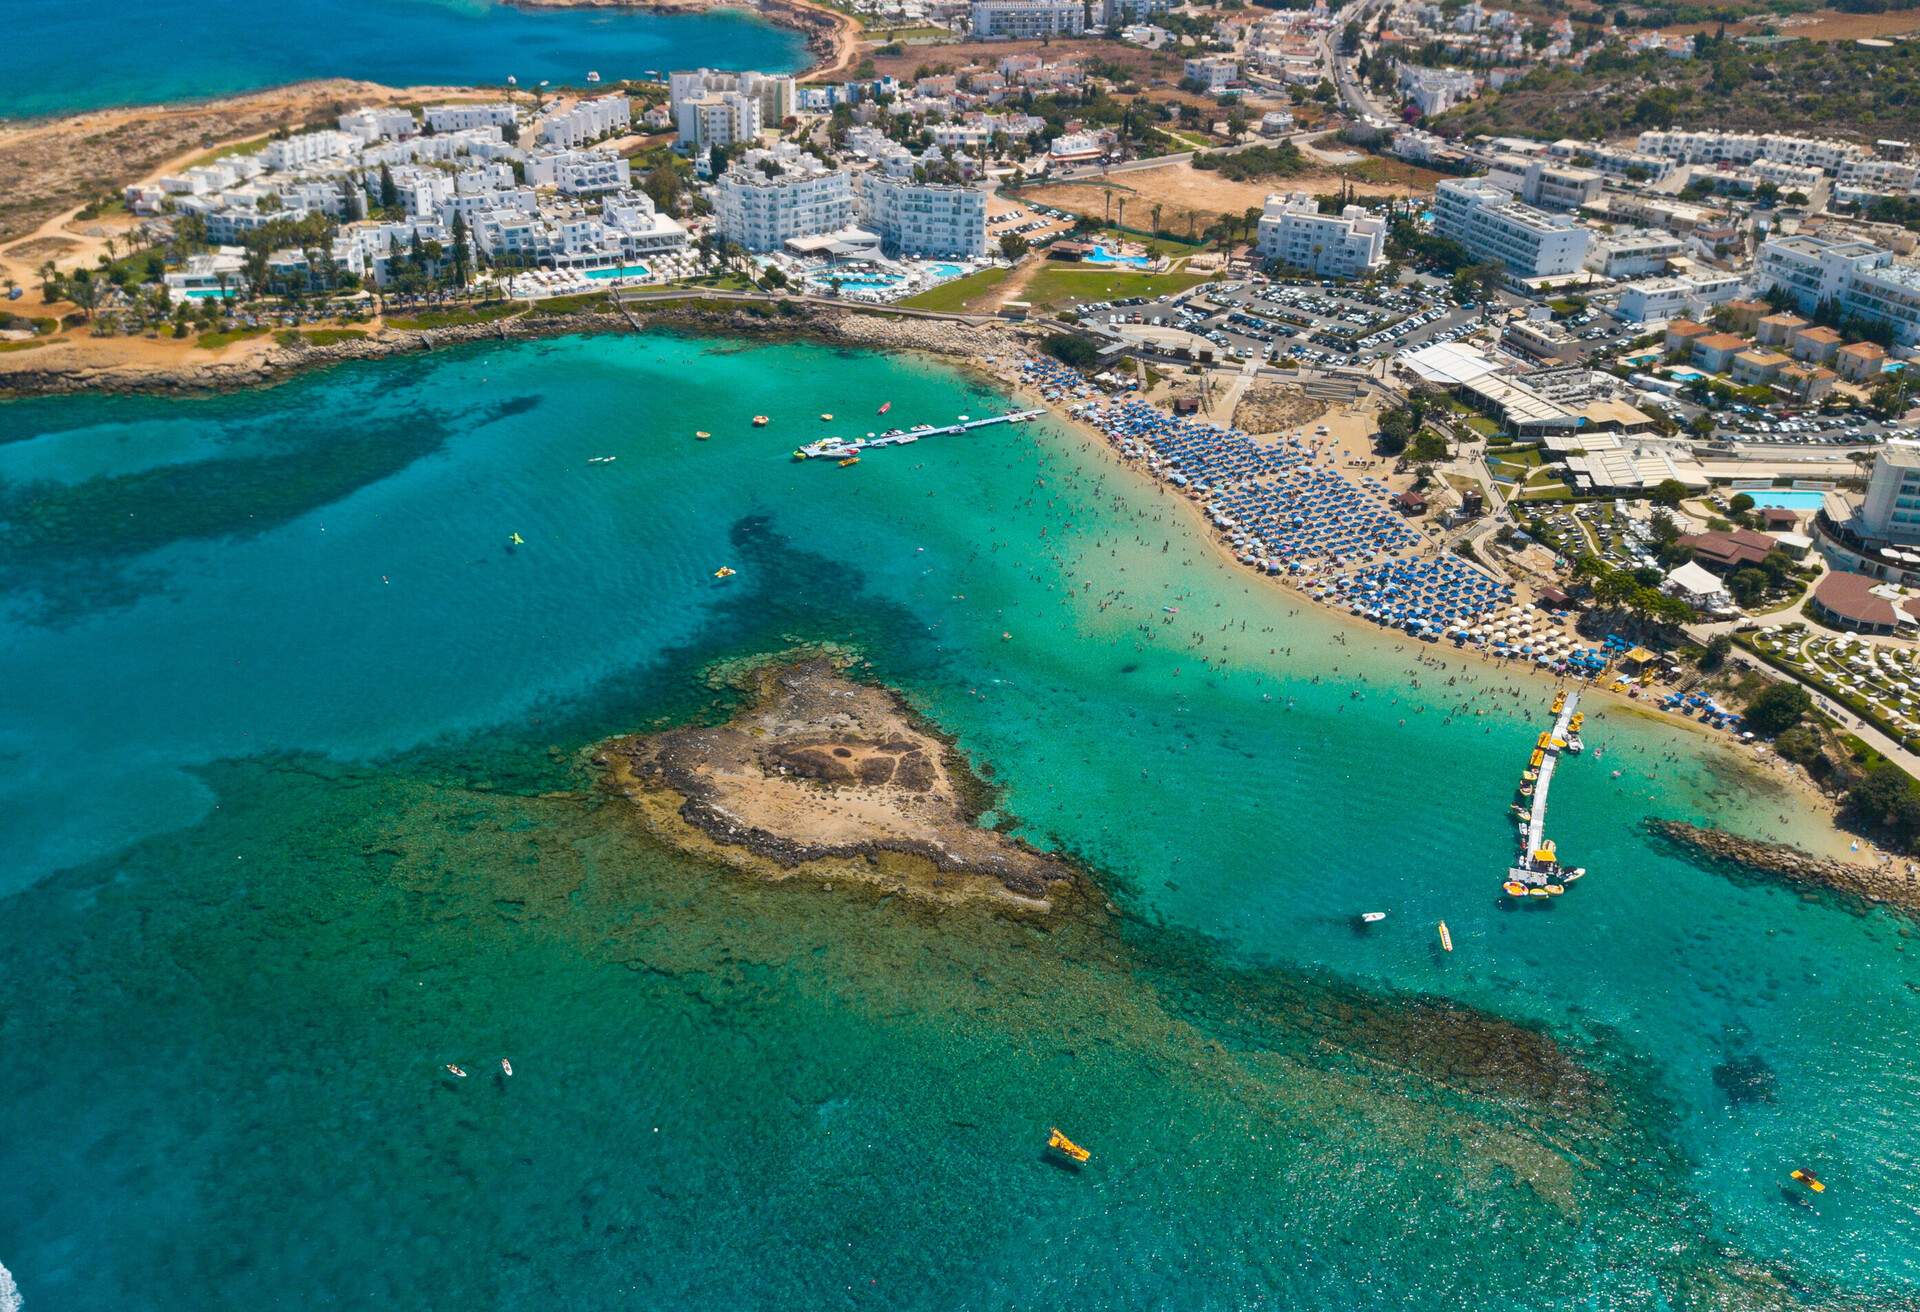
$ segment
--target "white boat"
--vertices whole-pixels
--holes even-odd
[[[1386,912],[1373,911],[1364,913],[1360,918],[1363,923],[1378,923],[1386,918]]]
[[[500,1066],[503,1074],[509,1077],[513,1075],[513,1069],[511,1065],[510,1060],[503,1057],[500,1062]]]
[[[601,75],[596,71],[589,71],[586,76],[586,81],[591,84],[598,84],[601,80]]]

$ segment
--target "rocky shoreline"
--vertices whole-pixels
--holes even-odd
[[[1804,889],[1837,894],[1856,903],[1892,907],[1913,916],[1920,916],[1920,876],[1892,863],[1867,865],[1820,857],[1789,845],[1762,841],[1668,819],[1648,821],[1651,832],[1714,866],[1777,880]]]
[[[1076,871],[1064,860],[978,822],[993,794],[951,742],[922,720],[894,691],[850,679],[826,656],[753,666],[741,681],[749,699],[729,721],[616,739],[597,748],[592,757],[610,789],[630,800],[670,842],[776,880],[804,873],[823,879],[841,877],[938,902],[956,902],[985,894],[1033,910],[1050,911],[1054,892],[1072,887]]]
[[[238,358],[197,361],[185,356],[177,363],[110,362],[64,359],[56,346],[0,357],[0,398],[64,394],[173,394],[210,392],[277,384],[301,373],[355,360],[372,360],[483,341],[527,340],[572,334],[656,329],[765,340],[808,340],[830,345],[925,353],[974,363],[994,354],[1007,359],[1032,349],[1031,332],[1013,326],[891,316],[850,306],[801,306],[796,314],[769,313],[765,302],[739,303],[695,299],[638,305],[634,321],[611,309],[583,308],[551,313],[536,309],[515,317],[426,329],[384,329],[367,337],[320,344],[303,339],[285,343],[273,338],[255,339],[260,347]]]

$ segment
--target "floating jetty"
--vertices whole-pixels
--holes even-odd
[[[966,432],[994,425],[1024,422],[1043,414],[1044,410],[1036,408],[1014,412],[1004,415],[965,420],[945,426],[917,425],[908,429],[893,429],[879,435],[860,439],[844,439],[832,437],[803,445],[795,450],[794,457],[798,460],[821,458],[844,460],[870,449],[907,445],[929,437]]]
[[[1502,891],[1513,897],[1553,897],[1565,892],[1565,886],[1583,876],[1585,869],[1562,867],[1553,842],[1544,836],[1551,783],[1558,759],[1577,739],[1583,717],[1578,711],[1579,693],[1573,689],[1557,693],[1553,704],[1554,726],[1540,735],[1518,790],[1523,801],[1514,807],[1519,828],[1520,855],[1510,870]]]

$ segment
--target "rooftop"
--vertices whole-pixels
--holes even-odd
[[[1902,617],[1891,599],[1876,591],[1876,581],[1868,576],[1834,570],[1823,577],[1814,590],[1813,601],[1824,610],[1840,619],[1868,626],[1895,626]]]

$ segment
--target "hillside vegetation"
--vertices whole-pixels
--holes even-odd
[[[1882,50],[1845,43],[1794,42],[1771,48],[1749,49],[1731,38],[1706,37],[1699,57],[1688,61],[1609,50],[1593,55],[1585,69],[1546,68],[1437,118],[1433,126],[1449,135],[1483,133],[1544,137],[1610,138],[1676,125],[1723,129],[1791,131],[1868,141],[1878,137],[1910,138],[1920,130],[1920,44],[1903,42]]]

